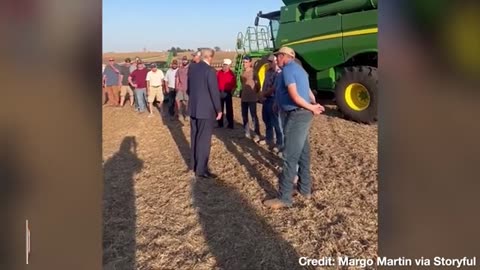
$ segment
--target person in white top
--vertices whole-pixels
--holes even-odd
[[[159,108],[161,114],[163,115],[162,105],[164,100],[164,87],[163,82],[165,77],[163,71],[158,69],[155,63],[151,65],[151,70],[147,74],[146,80],[147,82],[147,89],[148,101],[149,109],[150,113],[148,117],[153,117],[153,104],[156,99],[159,104],[158,108]]]
[[[175,116],[175,106],[176,92],[175,88],[176,80],[176,75],[178,68],[178,60],[174,59],[171,64],[171,66],[167,71],[165,75],[165,79],[164,80],[167,88],[168,100],[168,110],[170,115],[173,121]]]

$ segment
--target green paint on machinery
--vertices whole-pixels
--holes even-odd
[[[295,50],[298,60],[309,75],[311,88],[319,94],[329,92],[334,94],[337,105],[346,118],[363,123],[373,123],[377,121],[377,86],[378,82],[377,65],[378,0],[283,0],[284,4],[278,11],[267,13],[259,12],[255,20],[254,27],[248,27],[245,34],[239,33],[237,39],[237,55],[235,63],[235,71],[238,83],[236,94],[241,90],[240,75],[243,71],[242,58],[248,56],[255,60],[254,68],[258,81],[262,86],[268,55],[283,46],[288,46]],[[260,18],[268,20],[268,25],[259,25]]]

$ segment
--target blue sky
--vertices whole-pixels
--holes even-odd
[[[218,46],[223,49],[234,49],[237,33],[245,31],[247,26],[253,26],[254,20],[258,11],[268,12],[278,10],[283,4],[282,0],[213,0],[209,1],[201,0],[176,0],[172,1],[162,0],[103,0],[103,52],[120,52],[141,51],[145,46],[149,51],[165,50],[173,46],[178,47],[195,49],[199,47],[211,47]]]

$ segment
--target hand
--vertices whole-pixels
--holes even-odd
[[[312,109],[311,110],[314,115],[318,115],[324,112],[325,110],[325,109],[322,105],[318,104],[314,104],[316,105],[312,105]]]
[[[138,85],[137,84],[133,84],[131,85],[135,88],[137,88]]]
[[[221,112],[217,113],[216,121],[217,120],[221,120],[222,116],[222,112]]]

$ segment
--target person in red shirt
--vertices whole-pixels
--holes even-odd
[[[137,111],[141,113],[145,112],[147,108],[146,107],[147,84],[146,78],[147,78],[148,71],[145,67],[143,63],[139,61],[138,63],[137,61],[137,69],[131,73],[129,79],[128,79],[130,84],[135,88],[135,98],[137,102],[138,107]]]
[[[232,61],[229,59],[224,59],[222,69],[217,72],[217,77],[220,94],[221,100],[221,108],[222,114],[226,106],[226,116],[228,124],[227,128],[234,129],[234,122],[232,98],[232,94],[236,87],[236,78],[234,73],[232,72],[231,67]],[[223,128],[224,123],[223,114],[219,121],[218,119],[218,126]]]

